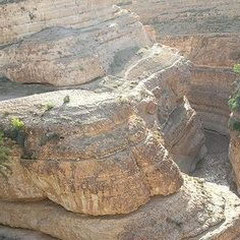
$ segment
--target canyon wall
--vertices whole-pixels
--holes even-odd
[[[187,55],[195,64],[180,55],[178,50],[154,42],[159,40],[165,44],[174,45],[175,41],[162,30],[175,32],[176,39],[183,28],[192,28],[183,24],[179,30],[175,29],[180,20],[177,11],[185,11],[177,2],[149,1],[96,1],[18,0],[14,1],[0,1],[0,29],[4,34],[0,36],[0,74],[11,81],[17,82],[20,91],[23,83],[51,84],[50,92],[15,97],[13,91],[0,102],[0,130],[5,135],[0,137],[0,152],[2,158],[0,164],[0,224],[16,228],[28,229],[47,234],[54,238],[66,240],[89,239],[129,240],[148,239],[154,240],[199,239],[233,240],[239,238],[240,199],[227,188],[216,184],[207,183],[202,179],[190,177],[184,174],[194,170],[198,161],[206,155],[204,127],[224,132],[228,113],[225,102],[230,89],[230,84],[235,77],[230,70],[230,66],[211,65],[210,58],[202,57],[193,58],[195,50],[188,49]],[[185,1],[186,16],[197,11],[211,13],[211,9],[199,11],[205,2],[195,3]],[[178,41],[180,49],[184,54],[188,41]],[[165,25],[161,28],[148,19],[156,19]],[[170,27],[168,14],[173,14],[173,20]],[[134,13],[123,8],[132,9],[139,14],[140,18]],[[211,52],[211,46],[202,44]],[[4,83],[0,91],[5,92]],[[201,38],[197,35],[196,42]],[[143,26],[139,19],[147,26]],[[158,32],[163,32],[162,37]]]
[[[139,14],[141,20],[154,40],[166,45],[179,49],[182,54],[187,57],[194,63],[192,84],[189,99],[193,106],[201,114],[205,128],[219,131],[224,134],[228,133],[227,123],[229,112],[227,104],[227,100],[232,91],[231,87],[236,77],[231,71],[234,64],[240,61],[240,54],[239,50],[240,38],[240,21],[239,14],[240,4],[238,0],[210,1],[205,0],[195,1],[189,0],[179,1],[175,0],[171,1],[135,0],[137,1],[121,1],[120,5]],[[114,2],[118,5],[118,0]],[[211,104],[208,102],[211,98]]]

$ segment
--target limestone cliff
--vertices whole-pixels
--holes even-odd
[[[196,36],[187,49],[190,39],[182,40],[184,25],[194,35],[198,26],[193,23],[186,25],[191,16],[199,15],[203,25],[210,17],[207,13],[224,12],[223,7],[205,9],[205,1],[185,1],[185,10],[179,2],[152,1],[88,0],[36,0],[0,1],[0,58],[0,74],[6,78],[0,80],[0,125],[0,224],[36,231],[26,233],[36,239],[95,240],[173,240],[200,239],[233,240],[239,238],[240,199],[226,187],[206,182],[202,179],[190,177],[183,173],[191,173],[206,153],[204,127],[224,132],[229,111],[226,105],[231,83],[236,76],[229,70],[231,59],[223,56],[214,63],[214,42],[218,46],[225,43],[224,36],[212,39]],[[20,240],[25,240],[21,230],[12,231],[0,228],[0,236],[14,236],[19,231]],[[192,60],[194,64],[179,54],[179,50],[153,42],[160,39],[170,45],[179,47],[182,52]],[[226,46],[229,56],[236,40]],[[167,36],[166,31],[173,32],[173,28],[176,36]],[[205,50],[213,55],[207,59],[204,54]],[[194,46],[204,48],[196,53]],[[154,34],[153,27],[163,35]],[[140,14],[140,19],[134,12],[125,9],[131,9]],[[215,6],[217,2],[213,1],[210,6]],[[235,0],[233,6],[239,6]],[[169,23],[169,14],[173,17]],[[32,83],[30,87],[24,83]],[[143,21],[145,28],[139,20]]]
[[[229,112],[227,104],[228,97],[232,91],[231,86],[236,77],[231,70],[234,64],[240,61],[239,45],[240,27],[240,20],[239,16],[240,6],[239,1],[235,0],[232,1],[226,0],[221,1],[217,0],[209,1],[205,0],[195,1],[189,0],[179,1],[175,0],[171,1],[160,1],[146,0],[126,1],[113,1],[114,3],[119,4],[123,7],[138,13],[143,23],[153,39],[169,46],[177,48],[182,54],[190,59],[196,65],[193,69],[193,80],[189,97],[189,100],[202,117],[204,126],[209,129],[219,131],[224,134],[228,133],[227,123]]]

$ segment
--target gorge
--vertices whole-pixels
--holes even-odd
[[[240,2],[236,0],[193,1],[117,0],[0,0],[0,103],[0,192],[0,239],[41,240],[55,239],[72,240],[185,240],[199,239],[230,240],[240,239],[240,202],[238,189],[240,185],[239,138],[237,129],[228,126],[229,119],[240,120],[238,109],[233,111],[228,105],[229,97],[234,95],[238,75],[231,68],[240,61],[239,43],[240,27]]]

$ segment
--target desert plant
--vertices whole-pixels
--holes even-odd
[[[238,92],[229,99],[228,104],[231,111],[236,111],[240,110],[240,93]]]
[[[233,70],[235,73],[240,74],[240,64],[236,64],[235,66],[234,64]]]
[[[23,121],[16,117],[14,117],[13,119],[12,117],[11,123],[12,127],[16,130],[19,131],[23,129],[25,125]]]
[[[228,125],[231,130],[235,131],[239,131],[240,133],[240,121],[234,118],[230,118]]]
[[[54,104],[52,103],[48,103],[44,105],[46,111],[49,111],[54,108]]]
[[[66,95],[63,100],[64,104],[69,103],[70,102],[70,98],[69,95]]]
[[[235,111],[239,111],[240,109],[240,87],[239,89],[240,85],[238,80],[234,82],[234,86],[235,90],[233,94],[230,98],[228,102],[228,103],[230,110],[234,112]],[[240,74],[240,64],[236,64],[233,68],[233,71],[238,74]]]

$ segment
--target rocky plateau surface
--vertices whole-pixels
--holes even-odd
[[[238,158],[239,146],[231,147],[234,142],[231,132],[230,156],[232,167],[228,159],[229,138],[227,124],[230,112],[227,103],[236,76],[230,66],[240,57],[232,51],[239,46],[239,14],[240,4],[236,1],[211,1],[167,1],[77,0],[0,0],[0,103],[0,225],[0,239],[41,240],[55,239],[70,240],[186,240],[196,239],[231,240],[240,239],[240,200],[236,194],[234,180],[239,187],[237,174],[240,165]]]

